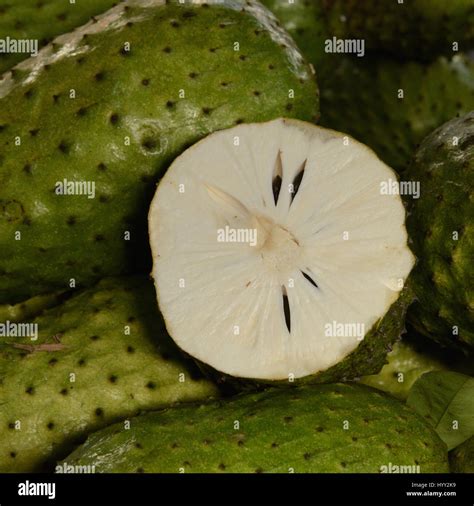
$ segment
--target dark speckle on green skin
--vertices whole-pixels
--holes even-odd
[[[202,400],[218,395],[216,386],[202,378],[191,361],[184,359],[164,330],[164,325],[157,310],[153,284],[144,278],[103,279],[99,284],[32,318],[33,302],[20,314],[28,317],[30,322],[38,324],[39,336],[34,345],[52,344],[52,337],[60,334],[59,341],[64,347],[56,351],[43,351],[29,352],[14,347],[15,344],[32,344],[30,337],[3,339],[0,345],[0,472],[22,472],[53,471],[55,461],[73,450],[76,440],[83,440],[86,434],[122,419],[134,416],[141,410],[158,409],[177,402]],[[13,463],[8,456],[12,450],[17,454]],[[17,419],[21,421],[21,430],[14,430]],[[36,299],[36,308],[47,301]],[[183,372],[186,378],[183,383],[178,380]],[[132,311],[135,319],[129,322]]]
[[[285,116],[311,121],[318,117],[318,94],[314,76],[301,57],[261,7],[255,8],[245,2],[246,10],[239,10],[239,2],[232,1],[207,8],[197,5],[173,3],[151,8],[131,8],[121,15],[126,21],[135,20],[126,29],[114,28],[89,35],[76,54],[47,63],[47,55],[40,61],[47,66],[27,86],[28,71],[24,69],[0,85],[0,113],[0,150],[2,158],[0,169],[0,208],[9,207],[0,217],[0,302],[14,303],[31,295],[69,287],[71,277],[78,287],[89,286],[103,276],[134,272],[149,272],[151,264],[148,242],[147,213],[157,182],[172,160],[186,148],[213,131],[229,127],[239,121],[258,122]],[[65,180],[94,182],[97,198],[90,199],[83,195],[59,196],[54,191],[56,183]],[[47,250],[48,262],[35,253]],[[15,146],[12,140],[21,137],[21,146]],[[234,49],[234,41],[240,41],[240,51]],[[196,40],[207,40],[205,45],[196,45]],[[21,233],[21,240],[13,240],[17,231]],[[179,29],[170,23],[179,18]],[[260,92],[259,100],[252,93],[253,89]],[[209,46],[219,48],[216,52],[208,51]],[[40,131],[35,137],[30,131]]]
[[[474,112],[452,120],[436,130],[425,139],[418,150],[408,171],[412,179],[421,183],[421,198],[411,201],[407,227],[412,239],[412,247],[419,260],[413,272],[413,286],[417,300],[408,313],[409,318],[415,328],[426,337],[436,340],[441,344],[472,353],[474,348],[473,277],[474,237],[472,230],[472,219],[474,211]]]
[[[263,392],[241,395],[229,400],[200,405],[190,405],[142,415],[131,420],[131,428],[127,431],[119,423],[89,436],[85,444],[64,460],[71,465],[95,465],[95,472],[134,472],[139,465],[148,472],[178,473],[183,472],[204,473],[294,473],[316,472],[379,473],[391,464],[419,466],[419,472],[448,472],[446,447],[431,427],[420,417],[400,402],[376,390],[351,384],[336,384],[297,388],[298,398],[294,398],[294,390],[271,389]],[[396,431],[401,425],[405,430],[404,435]],[[140,441],[140,449],[132,443]]]

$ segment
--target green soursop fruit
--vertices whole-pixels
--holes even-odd
[[[167,335],[157,310],[152,286],[148,280],[137,278],[106,279],[94,287],[76,295],[62,305],[48,311],[30,323],[37,324],[38,339],[10,337],[0,339],[0,472],[25,472],[47,470],[54,461],[65,456],[90,432],[122,419],[136,415],[142,410],[154,409],[182,401],[200,400],[216,395],[216,388],[197,373],[192,361],[184,360]]]
[[[418,144],[433,130],[457,115],[465,114],[474,108],[474,61],[459,55],[449,60],[443,57],[428,65],[411,62],[404,64],[388,60],[360,59],[355,56],[334,57],[332,71],[320,74],[322,125],[348,133],[369,146],[389,165],[401,173],[405,170]]]
[[[0,0],[0,40],[4,40],[8,50],[0,53],[0,74],[7,70],[20,61],[26,58],[29,54],[25,52],[11,52],[11,49],[17,49],[12,41],[35,40],[38,48],[43,47],[56,36],[69,31],[85,23],[92,17],[118,4],[121,0],[78,0],[73,3],[69,0]]]
[[[455,473],[474,473],[474,437],[471,438],[450,452],[449,456],[450,464],[451,471]]]
[[[468,0],[397,0],[318,0],[326,10],[328,28],[333,36],[344,39],[363,39],[367,50],[387,53],[397,58],[427,60],[441,54],[452,56],[453,52],[470,50],[474,45],[474,0]]]
[[[392,351],[387,356],[388,362],[378,374],[361,377],[360,382],[384,391],[402,400],[406,400],[412,386],[420,376],[428,372],[438,370],[452,370],[468,374],[474,374],[474,365],[471,360],[457,354],[447,354],[446,350],[442,350],[431,341],[427,342],[411,330],[403,339],[395,344]]]
[[[320,0],[295,0],[291,2],[288,0],[261,0],[261,2],[273,12],[283,26],[293,38],[302,52],[309,62],[316,66],[319,76],[320,66],[326,59],[325,46],[325,42],[330,36],[327,26],[323,4]]]
[[[96,22],[57,39],[37,56],[21,63],[0,82],[0,303],[13,303],[37,294],[75,286],[87,286],[104,276],[128,272],[148,272],[151,267],[146,226],[146,213],[157,181],[172,160],[188,146],[212,131],[246,121],[262,121],[285,115],[309,120],[317,118],[318,96],[314,76],[285,32],[276,26],[275,18],[258,3],[241,1],[177,3],[158,0],[132,0],[110,10]]]
[[[464,116],[453,120],[433,132],[424,140],[416,154],[408,172],[409,179],[420,182],[420,198],[411,200],[407,225],[412,242],[413,249],[419,260],[413,272],[413,286],[417,299],[409,312],[410,321],[418,332],[445,345],[472,350],[474,346],[474,230],[474,111]]]
[[[399,194],[384,193],[383,187],[397,176],[370,149],[345,135],[296,120],[280,119],[264,123],[241,125],[214,133],[190,148],[175,160],[158,186],[149,214],[150,241],[154,263],[153,272],[159,304],[169,333],[179,346],[201,363],[211,367],[223,378],[227,376],[263,382],[292,382],[298,379],[329,382],[377,372],[384,363],[388,347],[403,332],[405,310],[412,297],[403,287],[415,260],[407,245],[404,207]]]
[[[19,322],[33,318],[39,315],[45,310],[58,305],[70,296],[70,292],[57,292],[55,293],[35,296],[31,298],[16,304],[0,304],[0,324],[6,321]]]
[[[185,406],[148,414],[132,419],[130,429],[124,430],[123,424],[117,424],[91,435],[85,444],[65,459],[62,465],[95,466],[95,472],[234,473],[303,473],[307,472],[322,473],[394,472],[395,467],[406,466],[413,472],[446,472],[448,468],[446,447],[431,427],[420,417],[399,401],[370,388],[348,384],[335,384],[284,390],[274,389],[261,393],[242,395],[227,401],[210,403],[199,406]]]

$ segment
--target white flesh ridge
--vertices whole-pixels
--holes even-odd
[[[397,299],[414,262],[407,244],[404,207],[398,194],[381,192],[381,183],[396,182],[396,175],[365,146],[342,134],[297,121],[280,119],[268,123],[243,125],[215,133],[193,146],[176,159],[159,185],[149,213],[150,238],[154,262],[153,271],[159,302],[169,333],[184,351],[221,372],[238,377],[272,380],[299,378],[325,370],[341,361],[356,348],[367,333]]]

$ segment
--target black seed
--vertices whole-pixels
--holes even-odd
[[[301,168],[300,169],[295,177],[293,181],[293,190],[291,198],[292,203],[300,187],[304,174],[307,161],[306,159],[302,164]]]
[[[300,271],[305,278],[307,280],[314,286],[317,288],[318,288],[318,286],[317,284],[309,275],[302,271]]]
[[[283,177],[282,171],[283,169],[282,164],[281,153],[279,150],[277,156],[273,173],[272,184],[272,188],[274,199],[275,206],[277,205],[281,189],[282,181],[282,175]]]
[[[289,333],[291,333],[291,316],[289,302],[286,288],[283,284],[282,289],[283,308],[284,310],[285,322]]]

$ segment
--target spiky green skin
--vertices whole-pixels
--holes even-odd
[[[462,56],[457,56],[449,60],[443,57],[428,65],[411,62],[404,64],[387,60],[373,60],[351,56],[342,56],[333,60],[332,72],[319,74],[321,90],[321,125],[345,132],[371,147],[383,161],[403,175],[418,144],[433,130],[457,115],[465,114],[474,108],[474,62]],[[403,98],[398,98],[399,90],[403,90]]]
[[[267,386],[282,387],[307,385],[351,380],[360,378],[360,376],[378,373],[386,362],[386,358],[393,345],[405,331],[405,317],[408,308],[413,301],[413,291],[407,286],[401,292],[398,299],[394,302],[387,312],[367,333],[357,348],[339,362],[326,370],[298,379],[288,378],[288,380],[266,381],[259,379],[250,379],[238,378],[225,374],[197,360],[198,365],[203,372],[218,383],[222,388],[228,388],[230,392],[255,390],[257,386]]]
[[[55,292],[57,293],[36,296],[16,304],[4,304],[0,305],[0,323],[7,321],[16,322],[27,321],[39,315],[45,310],[58,305],[66,299],[69,295],[69,293],[63,292]]]
[[[177,473],[181,471],[197,473],[241,473],[266,472],[270,473],[341,472],[380,472],[380,467],[390,463],[401,465],[420,465],[420,472],[444,472],[448,469],[446,448],[433,430],[416,414],[398,401],[370,388],[348,384],[335,384],[289,390],[272,389],[265,392],[245,395],[221,402],[167,410],[133,418],[130,430],[123,430],[122,425],[114,425],[90,436],[85,444],[64,460],[69,465],[95,465],[95,472],[158,472]]]
[[[243,121],[256,122],[287,116],[309,120],[317,118],[318,98],[314,77],[285,32],[274,26],[274,17],[253,2],[230,1],[207,6],[171,3],[150,8],[129,8],[118,18],[135,20],[123,27],[112,26],[82,40],[76,55],[60,58],[46,67],[28,84],[29,71],[15,69],[12,87],[0,101],[0,251],[0,302],[14,303],[31,295],[68,287],[72,277],[78,286],[87,286],[104,276],[132,272],[149,272],[150,266],[146,215],[157,181],[172,160],[188,146],[211,132]],[[56,182],[65,180],[96,182],[96,197],[57,195],[54,191]],[[12,83],[7,80],[0,87],[0,97]],[[130,52],[123,51],[125,41],[130,43]],[[14,145],[16,136],[21,136],[21,146]],[[240,43],[240,51],[234,50],[236,41]],[[15,240],[17,231],[21,233],[21,240]],[[69,98],[71,88],[77,98]]]
[[[92,17],[108,9],[121,0],[80,0],[72,3],[68,0],[43,0],[39,1],[31,0],[0,0],[0,40],[9,37],[13,39],[36,39],[40,48],[44,46],[56,36],[69,31],[87,22]],[[19,53],[0,53],[0,74],[9,69],[29,55]]]
[[[39,325],[39,339],[33,343],[29,338],[1,338],[0,355],[0,472],[25,472],[50,469],[53,462],[66,455],[90,432],[122,419],[133,416],[144,410],[154,409],[183,401],[201,400],[217,394],[215,386],[198,374],[191,361],[185,360],[167,335],[156,307],[153,287],[148,280],[133,277],[103,280],[97,287],[85,291],[34,320]],[[18,343],[32,345],[56,343],[52,337],[59,334],[64,348],[58,351],[35,351],[31,353],[14,347]],[[21,421],[21,430],[14,429],[16,421]]]
[[[421,193],[420,199],[410,199],[410,212],[407,222],[407,227],[411,237],[413,249],[419,260],[413,272],[413,287],[418,300],[409,311],[410,321],[419,332],[445,345],[473,351],[474,347],[474,224],[473,220],[474,212],[474,111],[464,116],[450,121],[429,135],[423,142],[416,154],[408,172],[409,179],[420,181]],[[453,146],[453,139],[458,139],[457,145]]]
[[[393,349],[387,356],[388,362],[378,374],[361,377],[360,382],[384,391],[402,400],[406,400],[411,387],[419,377],[425,373],[436,370],[453,370],[469,374],[474,374],[474,365],[472,361],[456,354],[451,355],[446,354],[446,350],[441,350],[431,341],[426,342],[418,336],[414,339],[412,330],[408,335],[394,345]]]
[[[403,4],[395,0],[319,0],[323,4],[326,11],[329,30],[336,37],[346,39],[364,39],[367,50],[382,53],[401,59],[429,60],[440,54],[453,56],[453,42],[457,42],[459,51],[469,51],[474,45],[474,0],[404,0]]]
[[[320,68],[319,67],[327,57],[325,50],[325,40],[330,37],[325,16],[325,12],[321,1],[309,0],[294,0],[293,4],[287,0],[261,0],[261,2],[273,12],[283,26],[293,38],[307,60],[315,65],[319,75]]]
[[[462,444],[450,452],[449,456],[451,471],[455,473],[474,473],[474,437],[472,437],[466,441]]]

